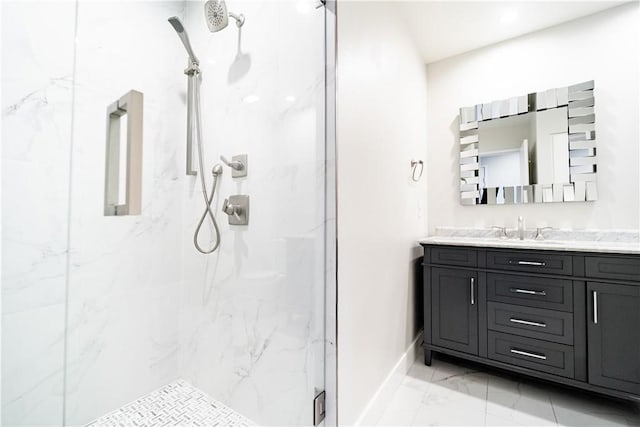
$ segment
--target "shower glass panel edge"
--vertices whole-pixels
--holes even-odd
[[[336,154],[336,78],[337,68],[336,57],[337,35],[337,0],[328,0],[325,4],[325,136],[326,181],[325,190],[325,269],[326,273],[325,278],[325,389],[326,393],[325,408],[325,426],[329,427],[338,426],[337,396],[338,392],[337,363],[337,327],[338,323],[337,314],[337,294],[338,288],[337,273],[337,195]]]

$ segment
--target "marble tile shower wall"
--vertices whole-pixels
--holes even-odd
[[[298,10],[299,1],[228,1],[228,9],[247,16],[240,38],[233,22],[222,32],[212,34],[207,31],[200,3],[187,3],[186,23],[194,46],[200,57],[203,80],[203,114],[207,172],[218,159],[218,155],[249,154],[249,173],[247,179],[232,179],[226,166],[216,201],[216,212],[229,194],[248,194],[252,198],[249,227],[229,227],[225,215],[219,214],[223,240],[219,251],[212,256],[202,256],[193,249],[192,232],[202,212],[202,196],[196,179],[186,180],[183,240],[185,261],[181,326],[181,371],[187,380],[261,425],[308,425],[312,423],[310,405],[315,386],[323,386],[324,260],[324,17],[322,9]]]
[[[181,58],[176,34],[167,22],[167,17],[184,14],[184,2],[124,2],[79,0],[77,11],[77,22],[73,145],[71,230],[69,243],[68,312],[66,383],[66,425],[81,425],[179,377],[178,364],[178,318],[181,277],[181,193],[182,151],[184,147],[184,102],[181,98],[183,80],[182,69],[174,66]],[[141,216],[103,216],[104,155],[106,107],[133,88],[144,94],[143,198]]]
[[[171,69],[175,61],[164,48],[177,40],[166,17],[183,13],[185,2],[106,2],[84,0],[56,2],[2,2],[3,184],[2,371],[2,425],[62,425],[65,405],[67,426],[84,423],[178,377],[178,321],[181,260],[181,185],[178,172],[178,155],[184,136],[184,102],[181,98],[182,76]],[[132,88],[145,94],[143,210],[139,217],[103,217],[105,107]],[[67,366],[64,358],[65,312],[68,311]]]
[[[232,21],[225,31],[211,35],[206,29],[201,2],[122,2],[83,0],[62,2],[2,2],[3,227],[2,304],[2,425],[62,425],[64,407],[66,425],[81,425],[181,376],[259,424],[310,424],[310,399],[323,382],[324,216],[323,16],[321,10],[298,10],[294,1],[270,2],[248,1],[228,2],[228,8],[248,16],[240,38]],[[166,19],[173,15],[183,16],[203,69],[203,113],[207,171],[221,155],[250,154],[249,178],[237,180],[226,167],[214,206],[219,213],[222,199],[231,194],[250,194],[252,208],[249,227],[228,227],[224,214],[218,213],[224,241],[218,253],[205,257],[194,250],[191,235],[203,208],[198,180],[184,175],[186,103],[183,49]],[[145,95],[143,210],[139,217],[103,217],[105,107],[132,88]],[[67,351],[65,367],[65,311],[67,311]]]
[[[2,249],[2,420],[1,425],[53,425],[62,423],[65,302],[65,278],[67,255],[67,229],[70,134],[71,130],[75,7],[73,3],[52,3],[2,2],[1,38],[2,42]]]

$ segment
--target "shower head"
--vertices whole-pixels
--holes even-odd
[[[192,48],[186,31],[182,23],[178,17],[175,16],[168,19],[168,22],[172,25],[174,29],[177,33],[181,40],[185,48],[192,63],[199,64],[199,62]]]
[[[244,14],[237,15],[227,11],[225,0],[209,0],[204,4],[205,12],[205,18],[210,32],[217,32],[227,27],[228,23],[228,18],[230,17],[236,20],[236,24],[239,29],[244,23]]]
[[[212,175],[214,176],[218,176],[222,174],[223,173],[223,169],[221,165],[219,164],[215,164],[212,169]]]

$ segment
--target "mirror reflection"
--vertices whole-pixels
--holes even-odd
[[[480,122],[478,127],[479,143],[479,176],[480,188],[525,186],[536,184],[569,183],[569,155],[567,106],[554,109],[508,117],[500,119]],[[497,203],[504,203],[504,193],[498,195]]]
[[[590,81],[575,85],[460,109],[460,182],[461,200],[464,205],[584,201],[596,200],[597,196],[595,183],[596,169],[594,98],[593,93],[594,82]]]

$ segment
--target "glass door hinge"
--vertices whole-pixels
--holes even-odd
[[[325,391],[321,391],[314,399],[314,406],[313,410],[314,426],[318,426],[325,418]]]

